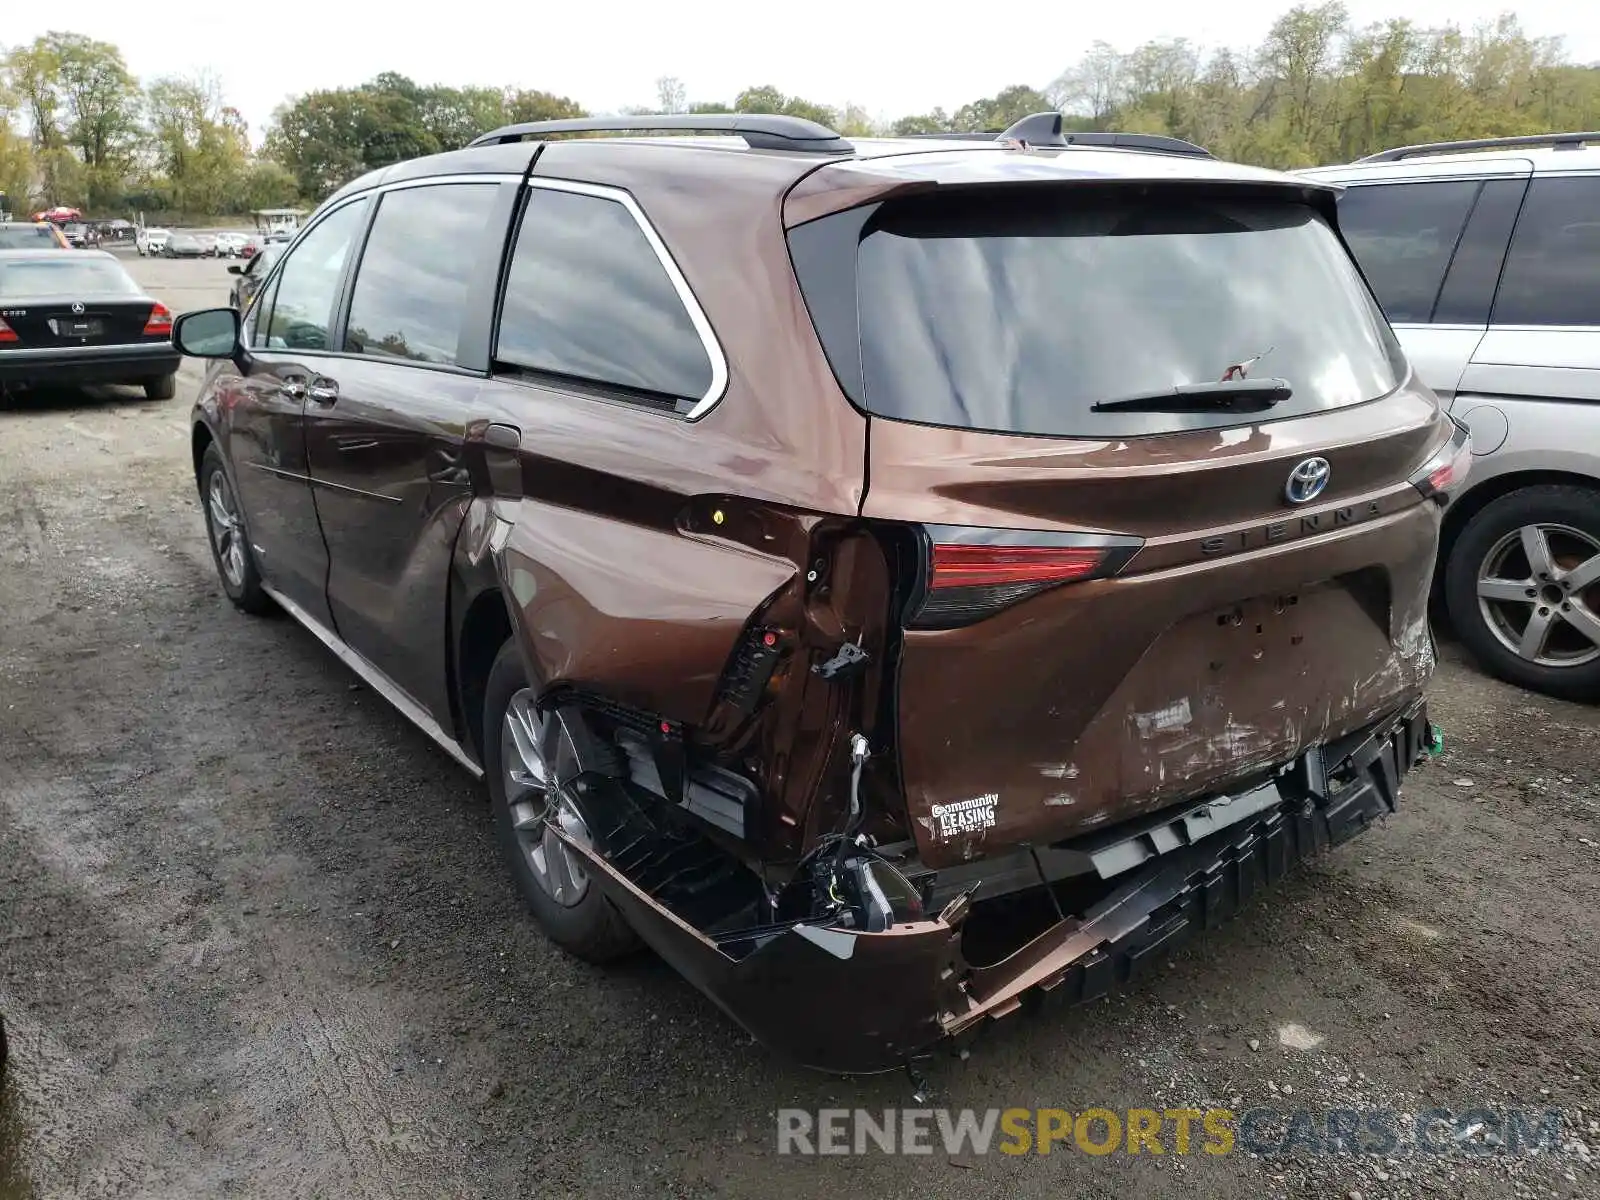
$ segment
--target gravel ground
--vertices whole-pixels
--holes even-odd
[[[1565,1151],[1512,1157],[1476,1136],[1440,1155],[1092,1156],[1060,1147],[1051,1155],[797,1158],[776,1153],[777,1108],[915,1107],[907,1078],[829,1079],[776,1062],[666,967],[647,956],[603,972],[556,953],[522,912],[496,857],[481,791],[296,625],[238,615],[216,587],[190,478],[186,418],[199,376],[191,365],[173,402],[147,403],[131,392],[37,398],[0,410],[0,1006],[12,1031],[14,1066],[0,1096],[0,1196],[807,1196],[1224,1196],[1595,1196],[1600,1186],[1585,1143],[1600,1140],[1600,1025],[1593,981],[1600,958],[1600,722],[1595,713],[1491,684],[1447,650],[1432,698],[1449,750],[1410,782],[1402,814],[1289,882],[1231,925],[1192,944],[1137,990],[1079,1011],[1051,1008],[996,1024],[966,1059],[939,1058],[925,1070],[934,1106],[1389,1108],[1560,1107]],[[217,262],[132,261],[149,288],[179,310],[223,301],[228,276]]]

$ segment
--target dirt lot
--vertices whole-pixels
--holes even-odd
[[[0,1196],[802,1196],[1182,1196],[1597,1195],[1600,1176],[1576,1143],[1600,1140],[1600,871],[1600,721],[1594,713],[1490,684],[1448,652],[1433,695],[1450,750],[1411,782],[1402,815],[1295,879],[1224,930],[1193,944],[1137,991],[1080,1011],[1047,1008],[997,1024],[965,1060],[941,1057],[926,1069],[932,1104],[951,1107],[1366,1108],[1561,1106],[1571,1150],[1529,1158],[1467,1152],[1392,1156],[1090,1156],[1064,1146],[1047,1156],[779,1157],[776,1109],[915,1106],[904,1075],[840,1081],[777,1063],[662,964],[647,957],[605,973],[557,954],[521,911],[496,857],[480,790],[294,624],[238,615],[216,587],[190,479],[186,419],[199,374],[187,366],[176,401],[148,404],[133,393],[44,397],[0,410],[0,1006],[12,1031],[14,1067],[0,1099]],[[132,260],[132,268],[175,309],[222,301],[228,279],[221,264]]]

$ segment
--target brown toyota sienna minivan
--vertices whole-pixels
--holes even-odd
[[[285,609],[473,773],[484,774],[512,873],[551,939],[595,961],[647,943],[763,1041],[811,1065],[848,1072],[891,1068],[1048,990],[1081,1001],[1129,979],[1164,949],[1228,916],[1263,885],[1395,809],[1400,780],[1434,742],[1421,699],[1435,660],[1425,612],[1441,512],[1467,468],[1467,438],[1415,379],[1337,230],[1334,189],[1221,161],[1173,138],[1064,134],[1054,113],[985,139],[856,141],[792,117],[739,116],[560,121],[495,130],[466,149],[370,173],[323,203],[247,307],[186,314],[175,335],[184,352],[214,359],[194,413],[194,467],[222,585],[246,612]]]

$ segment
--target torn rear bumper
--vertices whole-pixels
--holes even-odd
[[[902,923],[876,934],[800,922],[711,938],[660,905],[592,850],[570,843],[591,862],[593,876],[646,942],[760,1041],[788,1057],[829,1072],[862,1073],[894,1068],[943,1040],[1015,1011],[1030,994],[1055,991],[1071,1002],[1090,1000],[1138,976],[1159,955],[1227,919],[1301,861],[1348,840],[1397,808],[1401,778],[1426,754],[1429,731],[1421,699],[1334,746],[1312,750],[1263,785],[1278,790],[1277,802],[1183,846],[1161,846],[1115,880],[1099,902],[1054,924],[993,965],[974,967],[962,955],[962,928],[973,907],[965,896],[946,906],[937,919]]]

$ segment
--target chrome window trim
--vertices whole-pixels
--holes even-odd
[[[718,405],[726,392],[729,377],[726,357],[707,317],[681,270],[663,241],[634,198],[625,189],[556,178],[531,178],[526,181],[528,187],[600,198],[618,203],[630,214],[664,269],[701,342],[710,362],[712,378],[708,389],[680,419],[689,422],[698,421]],[[497,313],[496,344],[498,340],[498,317]]]

